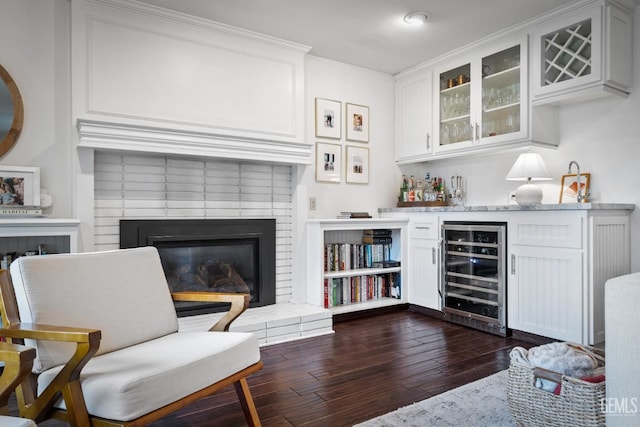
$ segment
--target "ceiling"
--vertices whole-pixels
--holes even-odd
[[[387,73],[393,74],[504,29],[576,0],[321,0],[141,0],[150,4],[310,46],[312,55]],[[404,15],[415,11],[425,11],[429,17],[427,23],[421,26],[410,26],[403,22]]]

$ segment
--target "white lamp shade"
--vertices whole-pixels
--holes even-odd
[[[538,153],[527,152],[520,154],[516,161],[509,172],[506,177],[507,180],[520,181],[527,181],[548,180],[552,179],[542,158]]]
[[[515,197],[517,203],[521,205],[540,204],[543,198],[543,191],[536,185],[531,183],[531,181],[546,180],[552,179],[541,156],[537,153],[528,152],[519,155],[519,156],[506,177],[507,180],[520,181],[527,181],[516,190]]]

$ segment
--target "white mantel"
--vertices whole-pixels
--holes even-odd
[[[304,141],[304,57],[309,47],[129,0],[73,0],[71,6],[72,44],[72,118],[78,132],[77,147],[105,150],[130,151],[301,164],[311,164],[313,144]]]

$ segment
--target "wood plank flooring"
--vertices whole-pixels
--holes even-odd
[[[529,348],[532,344],[510,338],[503,338],[446,322],[408,310],[401,310],[374,316],[334,324],[335,334],[264,347],[261,351],[265,368],[248,379],[264,427],[305,426],[350,426],[508,368],[510,350],[517,345]],[[157,427],[185,427],[246,426],[234,389],[227,388],[153,424]],[[65,424],[55,421],[47,421],[43,426],[60,426]]]

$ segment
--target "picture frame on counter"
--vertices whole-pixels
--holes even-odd
[[[320,182],[341,183],[342,158],[342,146],[338,144],[320,142],[316,142],[316,181]]]
[[[350,141],[365,142],[369,142],[369,107],[367,106],[349,103],[346,103],[346,139]]]
[[[342,139],[341,130],[342,126],[341,122],[342,118],[342,111],[341,113],[342,102],[323,98],[315,98],[315,133],[316,137],[334,139]]]
[[[364,147],[348,145],[346,147],[346,183],[363,184],[368,184],[369,180],[369,149]]]
[[[19,207],[31,207],[40,205],[40,168],[36,167],[8,166],[0,166],[0,207],[4,208]]]
[[[577,197],[578,183],[577,174],[567,174],[562,176],[561,185],[561,190],[559,200],[559,204],[578,203]],[[580,173],[580,184],[581,194],[584,196],[588,196],[590,187],[590,173]],[[588,198],[584,198],[581,202],[589,202]]]

